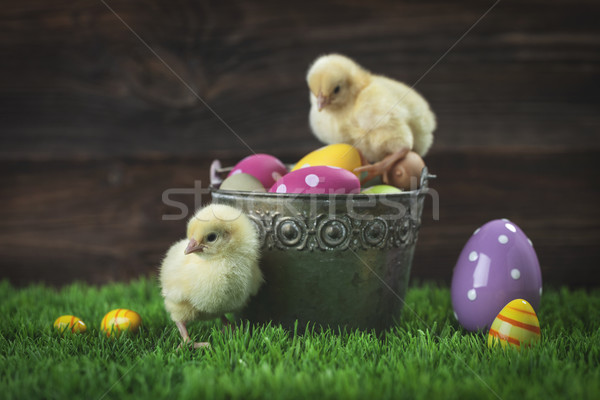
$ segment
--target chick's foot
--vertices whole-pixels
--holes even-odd
[[[175,323],[183,339],[183,343],[178,346],[178,349],[185,347],[193,346],[194,349],[202,348],[206,347],[210,347],[210,343],[206,342],[193,342],[189,336],[188,330],[187,330],[185,322],[179,321]]]
[[[377,176],[382,175],[386,177],[389,170],[393,167],[395,163],[404,158],[408,153],[411,150],[407,148],[403,148],[403,149],[397,152],[390,154],[380,161],[370,165],[366,165],[356,168],[355,168],[353,172],[358,173],[367,172],[367,175],[361,180],[361,184],[365,183]]]
[[[206,348],[207,348],[211,347],[210,343],[206,342],[194,342],[190,341],[183,342],[177,347],[178,351],[179,349],[193,347],[193,349]]]

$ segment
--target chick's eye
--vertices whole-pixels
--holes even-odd
[[[334,94],[335,94],[339,93],[340,89],[341,89],[339,85],[335,87],[334,90]]]
[[[206,238],[206,239],[208,242],[212,242],[216,241],[217,237],[217,234],[215,233],[209,233]]]

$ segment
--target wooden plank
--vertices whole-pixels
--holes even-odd
[[[533,242],[541,265],[544,282],[556,285],[591,286],[597,285],[600,277],[597,266],[600,261],[600,212],[597,206],[600,200],[600,173],[598,155],[596,151],[563,153],[549,151],[525,152],[514,149],[501,152],[480,149],[476,150],[433,154],[428,160],[429,167],[440,176],[432,184],[439,194],[440,220],[435,221],[425,213],[414,263],[413,276],[426,279],[436,279],[446,282],[450,282],[453,267],[463,246],[477,227],[492,219],[507,218],[519,225]]]
[[[540,1],[502,2],[420,81],[421,77],[491,5],[493,1],[347,2],[342,6],[334,0],[282,3],[272,0],[258,3],[222,1],[112,1],[107,2],[189,86],[254,150],[280,154],[290,148],[307,151],[317,145],[308,128],[308,94],[304,78],[309,63],[322,52],[337,51],[348,54],[372,70],[414,84],[429,99],[440,123],[435,145],[442,149],[475,146],[543,146],[583,148],[600,146],[597,90],[600,85],[600,29],[596,19],[600,4],[593,1]],[[101,2],[88,0],[74,2],[33,0],[5,4],[0,11],[4,29],[0,39],[0,88],[1,117],[0,154],[1,160],[136,157],[159,155],[193,157],[207,152],[240,152],[248,150],[167,67],[162,64]]]
[[[170,199],[179,201],[192,211],[195,203],[209,201],[195,186],[206,186],[211,156],[192,159],[134,159],[126,158],[93,161],[1,162],[0,195],[3,205],[0,211],[0,276],[20,285],[36,280],[58,285],[77,280],[99,283],[130,279],[140,275],[155,273],[163,255],[170,244],[184,236],[186,220],[162,219],[178,214],[180,209],[163,202],[163,191],[179,188],[180,194],[170,194]],[[475,228],[491,219],[506,217],[518,224],[532,240],[539,257],[545,284],[591,287],[598,284],[600,229],[599,152],[594,150],[571,152],[473,149],[433,153],[427,159],[428,166],[439,177],[431,183],[439,196],[439,220],[433,220],[430,200],[425,210],[413,266],[412,279],[432,279],[448,283],[458,255]],[[295,161],[301,154],[288,153],[283,161]],[[222,161],[229,166],[245,154]]]

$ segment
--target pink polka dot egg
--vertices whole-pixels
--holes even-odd
[[[360,192],[360,182],[355,174],[345,169],[328,166],[313,166],[303,168],[290,172],[274,183],[268,192],[275,193],[295,193],[318,194],[347,194]]]
[[[489,328],[496,317],[507,303],[515,299],[523,299],[528,301],[534,309],[538,308],[542,292],[542,280],[539,262],[531,241],[515,223],[505,219],[498,219],[489,222],[476,229],[465,245],[454,268],[451,287],[452,304],[456,318],[465,329],[472,331]]]
[[[266,154],[254,154],[245,158],[236,164],[228,175],[228,177],[241,173],[249,174],[259,180],[266,189],[270,188],[277,180],[287,173],[287,168],[280,160],[273,156]]]

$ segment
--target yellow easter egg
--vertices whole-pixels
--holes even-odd
[[[342,168],[352,172],[356,168],[362,166],[362,160],[359,151],[354,147],[348,144],[340,143],[322,147],[308,154],[296,163],[292,171],[311,166],[326,166]],[[355,174],[358,176],[361,174]]]
[[[513,347],[519,350],[523,347],[527,347],[536,343],[540,340],[540,328],[537,316],[532,306],[526,300],[520,299],[515,299],[506,305],[501,311],[493,322],[489,331],[488,338],[488,347],[492,347],[499,342],[504,349],[507,345]]]
[[[73,333],[84,333],[87,329],[86,324],[82,320],[75,316],[69,315],[64,315],[57,318],[53,324],[54,328],[63,333],[69,331]]]
[[[104,317],[101,324],[101,330],[109,337],[119,337],[121,333],[126,331],[136,334],[142,322],[140,315],[134,311],[120,308],[108,312]]]

